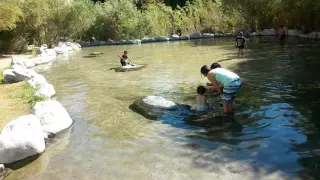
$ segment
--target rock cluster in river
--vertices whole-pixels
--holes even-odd
[[[84,47],[96,46],[107,45],[119,45],[132,44],[151,43],[156,42],[177,41],[183,40],[198,39],[207,38],[224,37],[228,37],[237,36],[239,31],[235,31],[237,32],[229,33],[217,33],[213,34],[209,33],[205,33],[195,32],[189,35],[185,35],[181,36],[174,34],[168,37],[169,36],[162,36],[151,38],[143,38],[142,40],[138,39],[132,40],[128,40],[112,41],[114,40],[102,41],[86,42],[84,41],[80,42],[81,46]],[[286,35],[291,36],[297,36],[303,38],[309,38],[316,39],[316,38],[320,39],[320,32],[312,32],[308,34],[303,34],[301,31],[289,29],[285,29],[285,31]],[[246,32],[245,35],[247,35],[251,37],[256,36],[277,36],[278,34],[278,30],[274,29],[264,29],[263,31],[259,32],[251,32],[253,33]]]
[[[44,46],[39,48],[37,57],[29,59],[18,59],[13,56],[11,67],[3,71],[4,79],[7,83],[14,83],[22,81],[26,81],[33,88],[38,89],[33,96],[40,96],[45,97],[46,100],[36,103],[32,110],[31,114],[19,117],[5,125],[0,134],[0,165],[14,162],[42,153],[45,149],[45,139],[46,139],[70,127],[73,121],[63,106],[58,102],[50,99],[56,94],[54,87],[45,79],[45,77],[37,73],[32,69],[28,69],[37,65],[51,62],[55,59],[57,54],[66,53],[70,51],[78,50],[82,47],[76,43],[66,42],[68,43],[59,43],[58,46],[53,49],[49,49]]]

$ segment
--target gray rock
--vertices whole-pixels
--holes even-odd
[[[39,119],[42,126],[44,132],[48,135],[52,134],[56,134],[65,129],[69,128],[72,124],[72,120],[68,113],[65,109],[59,102],[51,100],[47,100],[49,101],[44,101],[36,103],[32,110],[32,114],[33,114]]]
[[[34,77],[28,80],[27,82],[30,86],[34,88],[39,87],[45,84],[47,84],[47,82],[44,76],[43,76],[39,74]]]
[[[136,39],[134,40],[129,40],[128,39],[127,44],[141,44],[141,40],[140,39]]]
[[[202,36],[200,32],[194,32],[194,33],[190,35],[190,39],[198,39],[202,38]]]
[[[187,35],[183,35],[185,36],[182,36],[181,35],[180,40],[189,40],[191,38]]]
[[[54,85],[52,85],[48,83],[45,83],[41,84],[39,89],[36,91],[34,95],[37,96],[42,96],[47,98],[45,99],[49,99],[56,94],[56,92],[53,86]]]
[[[55,50],[53,49],[46,49],[45,51],[48,56],[56,56],[57,54]]]
[[[37,74],[34,70],[26,69],[8,69],[3,72],[5,82],[11,83],[23,81],[29,79],[30,79],[36,76]]]
[[[50,56],[46,55],[48,56],[41,56],[31,59],[36,65],[46,64],[52,61],[57,57],[53,56]]]
[[[277,36],[278,34],[278,32],[274,29],[265,29],[259,33],[263,36]]]
[[[162,115],[163,115],[164,111],[169,110],[177,110],[178,108],[177,104],[174,103],[174,102],[166,100],[165,98],[157,96],[147,96],[136,100],[131,106],[130,104],[130,108],[135,111],[149,119],[156,119]]]
[[[45,149],[44,133],[39,120],[36,116],[29,114],[31,115],[22,116],[10,122],[5,126],[1,132],[0,137],[0,163],[3,164],[11,163],[43,152]]]
[[[141,40],[141,43],[147,43],[156,42],[157,40],[153,38],[145,38]]]
[[[171,39],[169,37],[163,36],[159,36],[158,38],[157,36],[157,41],[164,42],[164,41],[168,41]]]
[[[174,35],[171,35],[169,40],[172,41],[176,41],[180,40],[180,36],[176,34],[172,34]]]
[[[121,72],[132,71],[136,71],[141,69],[145,67],[147,65],[139,64],[129,64],[129,65],[118,67],[120,68],[112,68],[116,71],[114,72]]]
[[[203,33],[202,36],[204,38],[214,38],[214,34],[207,33]]]
[[[102,52],[94,52],[92,53],[88,54],[90,55],[100,55],[105,53]]]
[[[289,28],[288,33],[287,35],[292,36],[299,36],[303,33],[302,32],[297,30],[290,29]]]

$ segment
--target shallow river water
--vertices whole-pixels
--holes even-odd
[[[315,41],[294,39],[287,39],[282,43],[275,37],[249,38],[245,57],[240,59],[235,56],[234,42],[232,38],[120,46],[109,46],[85,48],[68,56],[63,56],[51,64],[39,67],[37,70],[53,84],[57,92],[56,99],[62,103],[75,121],[72,128],[54,138],[48,145],[46,152],[25,166],[12,172],[6,179],[139,179],[170,179],[174,180],[201,179],[316,179],[320,179],[320,136],[318,128],[320,128],[320,43]],[[238,129],[214,132],[206,128],[189,125],[184,122],[181,117],[167,117],[157,121],[149,120],[130,110],[128,106],[141,96],[158,95],[178,103],[195,105],[196,87],[208,81],[200,75],[200,67],[205,64],[209,65],[214,62],[220,62],[222,66],[238,73],[245,82],[237,99],[238,109],[235,117],[237,121],[251,121]],[[136,64],[147,64],[147,67],[138,71],[118,72],[109,69],[120,66],[117,56],[125,50],[129,51],[129,56]],[[90,58],[85,56],[95,51],[99,51],[105,54]]]

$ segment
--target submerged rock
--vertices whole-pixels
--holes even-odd
[[[105,53],[99,52],[94,52],[89,54],[90,55],[100,55]]]
[[[29,114],[31,115],[22,116],[8,123],[3,129],[0,135],[0,163],[3,164],[11,163],[43,152],[45,149],[44,133],[39,120],[36,116]]]
[[[136,100],[133,104],[129,106],[130,108],[131,109],[137,112],[143,116],[149,119],[156,119],[165,113],[164,112],[164,111],[171,110],[177,110],[178,108],[177,104],[171,101],[169,101],[162,97],[158,96],[147,96]]]
[[[52,134],[56,134],[61,131],[68,128],[72,125],[73,122],[67,111],[65,109],[59,102],[51,100],[47,100],[49,101],[44,101],[36,103],[32,110],[32,114],[33,114],[39,119],[43,129],[47,136]]]

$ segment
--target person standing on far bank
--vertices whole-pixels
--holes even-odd
[[[239,56],[243,57],[243,51],[246,45],[246,41],[245,37],[244,37],[242,32],[241,31],[237,37],[236,36],[236,41],[235,45],[238,49],[237,54],[239,58]]]

